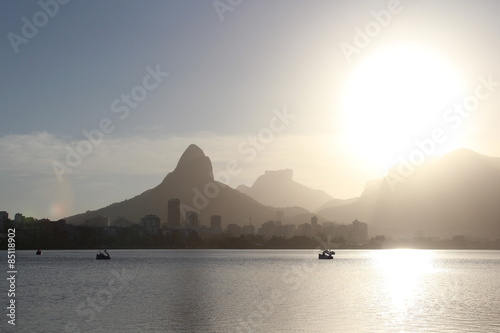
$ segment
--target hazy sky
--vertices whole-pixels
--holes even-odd
[[[127,199],[158,184],[172,170],[185,148],[191,143],[199,145],[212,160],[215,172],[225,170],[227,161],[238,160],[242,171],[228,180],[229,186],[248,185],[267,169],[293,168],[296,181],[343,199],[360,194],[366,181],[384,176],[386,168],[402,158],[410,159],[418,148],[427,155],[439,154],[464,146],[485,154],[500,156],[500,69],[498,63],[500,52],[500,3],[496,1],[350,1],[303,0],[137,1],[39,1],[3,1],[0,5],[1,48],[0,105],[0,210],[39,217],[59,218]],[[68,151],[79,152],[79,156],[67,159]]]

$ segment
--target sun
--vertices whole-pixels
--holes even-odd
[[[417,43],[399,43],[378,48],[358,63],[347,81],[343,95],[342,112],[345,142],[352,153],[379,170],[384,172],[398,162],[397,157],[414,148],[414,141],[422,138],[440,122],[447,107],[465,93],[465,83],[458,70],[443,56],[431,48]]]

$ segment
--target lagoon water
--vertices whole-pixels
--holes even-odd
[[[2,332],[326,332],[500,332],[500,251],[373,250],[369,251],[338,250],[334,260],[317,260],[317,250],[111,250],[112,260],[95,261],[95,251],[47,251],[41,256],[35,256],[35,251],[17,251],[16,299],[16,327],[7,324],[6,295],[8,286],[5,280],[1,285],[4,313],[0,328]],[[4,250],[1,257],[7,258]]]

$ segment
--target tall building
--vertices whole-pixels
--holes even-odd
[[[41,225],[41,236],[44,238],[50,238],[57,237],[67,231],[67,227],[68,227],[66,223],[63,219],[56,221],[51,221],[47,219],[42,219],[41,221],[40,219]]]
[[[196,211],[187,211],[185,214],[186,224],[187,226],[192,227],[194,228],[199,227],[198,214]]]
[[[161,225],[161,221],[159,217],[155,215],[149,214],[151,215],[147,215],[142,218],[141,219],[141,225],[144,229],[147,234],[152,235],[158,234]]]
[[[0,211],[0,223],[5,222],[9,221],[8,220],[8,213],[5,211]]]
[[[311,219],[311,236],[315,236],[320,232],[318,222],[318,218],[316,216],[312,216]]]
[[[105,216],[96,216],[85,220],[85,226],[92,227],[106,227],[110,226],[110,218]]]
[[[20,213],[16,213],[14,219],[15,223],[18,224],[24,223],[25,217]]]
[[[173,198],[168,201],[168,216],[167,220],[168,226],[172,228],[176,228],[180,227],[180,200],[176,198]]]
[[[342,238],[341,237],[346,241],[350,242],[351,241],[352,229],[352,225],[351,225],[340,224],[335,226],[335,230],[334,237],[338,238]]]
[[[305,223],[298,226],[298,235],[303,236],[311,237],[312,235],[312,229],[310,224],[309,223]]]
[[[258,234],[263,236],[268,239],[273,237],[275,234],[275,222],[271,220],[262,224],[262,225],[258,230]]]
[[[322,229],[325,236],[326,234],[327,238],[332,239],[335,237],[335,232],[336,224],[333,222],[323,222],[322,225]]]
[[[292,224],[282,225],[282,235],[283,237],[288,239],[293,237],[296,231],[296,226]]]
[[[127,218],[122,217],[118,217],[118,218],[114,220],[111,222],[111,226],[120,227],[130,227],[133,223],[132,221],[125,219]]]
[[[352,226],[350,236],[350,241],[356,243],[362,243],[367,241],[368,237],[368,225],[365,223],[356,220],[352,222]]]
[[[243,226],[242,231],[243,235],[254,235],[255,233],[255,227],[252,225],[251,224]]]
[[[222,229],[221,220],[221,215],[212,215],[210,219],[210,228],[213,229]]]
[[[236,237],[240,236],[242,233],[242,229],[239,225],[235,224],[229,224],[227,227],[227,234],[231,236]]]
[[[275,219],[276,221],[280,221],[283,222],[284,220],[284,211],[280,210],[279,210],[275,212]]]

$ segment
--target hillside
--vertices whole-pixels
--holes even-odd
[[[371,224],[372,233],[413,236],[417,230],[429,236],[450,236],[462,234],[488,238],[500,238],[500,166],[500,158],[481,155],[469,150],[462,149],[428,161],[407,177],[394,182],[394,175],[398,175],[397,171],[400,166],[396,166],[383,180],[371,184],[358,200],[348,205],[323,209],[317,213],[334,221],[345,222],[357,218]],[[390,186],[390,181],[395,186]]]

